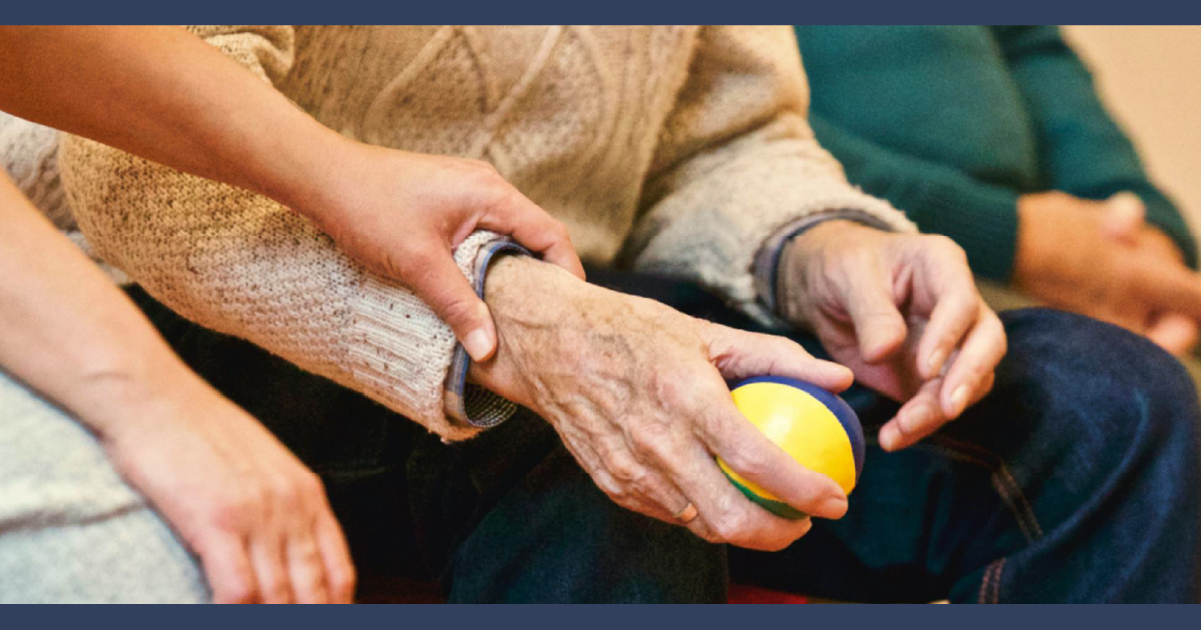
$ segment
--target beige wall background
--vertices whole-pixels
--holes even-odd
[[[1201,232],[1201,26],[1066,26],[1067,37],[1094,72],[1102,95],[1110,109],[1134,140],[1153,178],[1174,197],[1185,213],[1195,233]]]

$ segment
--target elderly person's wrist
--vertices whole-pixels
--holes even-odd
[[[845,209],[814,213],[803,216],[782,226],[773,232],[761,245],[755,258],[753,272],[756,289],[761,304],[770,312],[783,317],[781,287],[785,285],[781,280],[781,268],[787,264],[786,253],[794,241],[803,234],[821,225],[832,222],[851,222],[876,228],[890,232],[892,227],[874,215],[860,210]]]
[[[557,266],[527,256],[507,255],[494,260],[486,270],[484,299],[490,310],[497,327],[498,347],[495,357],[485,362],[472,362],[468,370],[468,379],[519,404],[529,407],[534,405],[533,392],[528,391],[528,383],[522,365],[525,346],[535,337],[553,336],[555,330],[565,329],[587,309],[603,305],[596,293],[603,290],[582,281]]]
[[[864,236],[877,234],[883,231],[880,227],[850,218],[833,218],[812,225],[803,231],[795,234],[784,244],[778,259],[774,278],[775,312],[783,319],[795,325],[808,327],[809,310],[821,307],[806,297],[810,292],[812,284],[823,276],[823,261],[830,248],[838,249],[844,244],[851,243]]]

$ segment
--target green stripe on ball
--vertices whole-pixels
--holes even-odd
[[[742,484],[728,475],[726,476],[740,492],[750,500],[776,515],[791,520],[800,520],[809,516],[785,503],[775,500],[764,498]]]

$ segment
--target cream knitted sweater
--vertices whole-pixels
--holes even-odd
[[[272,84],[324,124],[360,141],[414,151],[488,160],[516,187],[566,224],[582,258],[695,279],[757,316],[766,316],[758,305],[751,270],[756,251],[773,232],[812,213],[856,209],[898,229],[912,229],[899,212],[847,184],[839,165],[817,145],[806,122],[807,89],[791,28],[782,27],[579,27],[341,26],[335,27],[191,27],[194,31]],[[451,439],[467,438],[478,429],[446,414],[442,391],[456,346],[452,332],[401,286],[363,271],[307,220],[266,198],[178,172],[87,140],[65,136],[59,158],[67,194],[80,226],[100,254],[180,313],[210,328],[244,337],[318,374],[354,388]],[[494,235],[480,231],[454,252],[464,274],[476,274],[475,255]]]

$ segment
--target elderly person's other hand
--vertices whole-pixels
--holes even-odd
[[[746,499],[718,469],[713,457],[719,456],[733,469],[807,515],[840,518],[848,508],[845,495],[833,480],[799,465],[749,423],[735,407],[724,379],[770,374],[796,377],[837,392],[850,385],[852,374],[845,367],[812,358],[800,346],[785,338],[741,332],[690,317],[661,304],[584,283],[561,270],[526,257],[505,257],[490,268],[485,296],[499,329],[499,350],[494,360],[472,366],[472,378],[536,412],[553,424],[568,448],[601,489],[622,506],[671,523],[681,523],[706,540],[765,550],[782,549],[809,530],[810,519],[795,521],[779,518]]]
[[[778,289],[782,314],[792,323],[815,332],[834,359],[850,367],[861,383],[903,403],[896,417],[883,426],[878,439],[885,450],[904,448],[927,436],[986,394],[992,386],[995,368],[1007,349],[1002,323],[979,296],[962,249],[943,236],[889,233],[851,222],[834,220],[819,224],[792,240],[780,261]]]
[[[1184,265],[1182,254],[1166,235],[1145,223],[1143,203],[1134,194],[1122,193],[1102,202],[1081,199],[1058,191],[1024,196],[1019,202],[1019,242],[1015,270],[1015,283],[1034,297],[1058,307],[1075,311],[1124,327],[1151,339],[1175,355],[1185,353],[1196,343],[1201,312],[1201,279]]]

